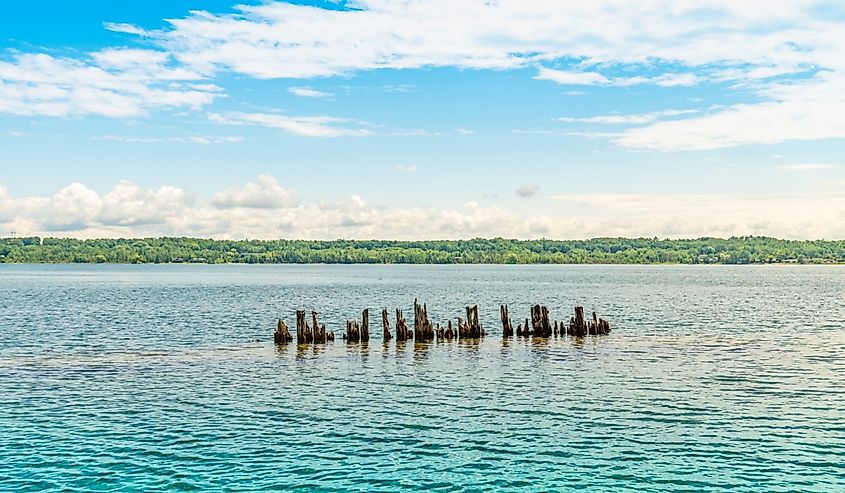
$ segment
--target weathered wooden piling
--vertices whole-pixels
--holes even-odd
[[[511,337],[514,335],[514,331],[511,320],[509,316],[508,307],[505,303],[500,306],[500,315],[503,327],[503,337]]]
[[[458,318],[458,332],[459,338],[482,338],[485,334],[479,321],[478,316],[478,306],[476,305],[471,306],[467,305],[466,308],[466,313],[467,319],[465,323],[462,318]]]
[[[531,330],[528,317],[526,318],[523,324],[520,324],[519,329],[517,335],[523,337],[527,337],[531,335]]]
[[[610,327],[609,322],[597,316],[597,312],[593,312],[593,319],[589,327],[589,334],[594,335],[604,335],[609,334],[611,330]]]
[[[360,325],[357,320],[347,320],[346,325],[346,331],[345,338],[349,343],[362,342],[369,342],[369,309],[364,309],[362,313],[362,320]]]
[[[284,344],[288,343],[292,341],[292,336],[290,332],[288,327],[283,320],[279,319],[277,325],[277,327],[274,333],[274,344]]]
[[[444,337],[446,340],[450,340],[458,338],[457,337],[457,333],[453,328],[452,322],[450,319],[447,324],[447,328],[444,333]]]
[[[569,335],[580,337],[588,334],[588,327],[584,317],[584,306],[575,306],[575,317],[571,318]]]
[[[369,342],[369,309],[364,309],[362,313],[361,336],[360,338],[361,342]]]
[[[389,341],[392,337],[390,331],[390,327],[388,313],[387,309],[383,309],[382,312],[383,334],[383,339],[385,342]]]
[[[501,304],[500,315],[505,339],[514,335],[521,337],[533,336],[546,338],[567,335],[577,337],[608,334],[612,331],[609,322],[598,316],[597,312],[593,312],[590,320],[585,318],[584,306],[575,306],[575,316],[570,318],[569,323],[549,320],[549,309],[543,305],[532,305],[530,309],[531,317],[526,319],[514,329],[507,304]],[[461,338],[472,339],[483,338],[486,334],[479,320],[477,305],[466,305],[466,320],[458,316],[457,327],[453,327],[452,320],[447,321],[447,326],[433,326],[428,317],[426,304],[420,304],[416,298],[414,304],[414,330],[410,329],[400,309],[396,309],[396,341],[403,341],[415,338],[420,341],[447,340]],[[298,344],[320,344],[335,340],[335,333],[326,330],[326,325],[318,323],[317,310],[311,310],[310,326],[305,311],[299,308],[296,312],[296,339]],[[343,338],[350,342],[369,342],[369,309],[363,309],[360,323],[356,320],[348,320]],[[279,319],[274,334],[274,343],[283,344],[294,340],[284,320]],[[389,318],[387,309],[382,309],[383,341],[392,339]]]
[[[312,324],[314,336],[313,341],[315,344],[324,343],[326,342],[326,333],[325,326],[320,325],[317,320],[317,313],[314,309],[311,313],[312,317]]]
[[[413,337],[413,332],[411,332],[403,315],[401,309],[396,309],[396,337],[397,341],[405,341]]]
[[[414,338],[418,341],[429,341],[434,339],[434,331],[432,325],[428,319],[427,312],[427,308],[425,304],[421,305],[419,304],[416,298],[414,301]]]
[[[542,305],[533,305],[531,308],[531,319],[533,336],[538,337],[550,337],[552,334],[552,329],[548,319],[548,309]]]
[[[313,343],[313,333],[306,320],[306,314],[305,310],[296,310],[297,328],[297,344]]]

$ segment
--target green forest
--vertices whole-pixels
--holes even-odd
[[[178,237],[126,239],[80,239],[24,237],[0,238],[0,263],[269,263],[285,263],[464,264],[756,264],[779,263],[845,263],[845,241],[799,241],[747,236],[743,237],[663,240],[656,238],[598,238],[587,240],[518,240],[498,238],[490,239],[414,241],[350,240],[315,241],[305,240],[218,240]]]

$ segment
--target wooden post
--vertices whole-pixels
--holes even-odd
[[[413,333],[409,329],[407,325],[406,321],[400,309],[396,309],[396,337],[397,341],[405,341],[412,337]]]
[[[369,309],[364,309],[362,313],[362,318],[361,333],[360,338],[361,342],[369,342]]]
[[[414,338],[419,341],[428,341],[434,339],[434,333],[432,325],[428,319],[427,314],[427,308],[425,304],[421,305],[419,304],[417,299],[414,300]]]
[[[514,331],[511,320],[508,311],[508,307],[505,303],[500,306],[500,314],[503,327],[503,337],[511,337],[514,335]]]
[[[326,335],[323,327],[318,324],[317,317],[317,312],[314,310],[312,310],[312,322],[314,335],[313,340],[314,344],[321,343],[326,343]]]
[[[455,330],[453,328],[452,322],[450,319],[448,322],[447,329],[444,334],[444,337],[448,340],[454,339],[457,338],[457,334]]]
[[[535,305],[531,307],[531,314],[533,334],[536,337],[544,337],[549,338],[552,334],[552,328],[548,318],[548,309],[543,305]]]
[[[485,335],[478,318],[478,306],[476,305],[471,306],[467,305],[466,310],[467,321],[464,325],[463,331],[465,335],[461,335],[460,324],[459,327],[459,334],[461,337],[474,338],[480,338]]]
[[[288,327],[283,320],[279,319],[276,330],[274,333],[274,344],[285,344],[292,341],[292,337]]]
[[[573,335],[577,337],[581,337],[588,334],[588,327],[584,317],[584,306],[575,306],[575,317],[571,319],[570,326],[570,335]]]
[[[307,323],[305,314],[305,310],[296,310],[297,328],[297,344],[304,344],[312,342],[312,335]]]
[[[383,339],[385,342],[389,341],[392,337],[390,331],[390,327],[388,313],[386,308],[382,310],[383,334]]]

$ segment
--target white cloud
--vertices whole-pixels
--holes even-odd
[[[211,102],[218,94],[217,88],[195,87],[185,81],[195,80],[197,75],[186,69],[166,67],[167,54],[148,50],[107,50],[93,54],[91,63],[69,58],[58,58],[44,54],[15,54],[11,60],[0,61],[0,112],[21,115],[41,115],[62,117],[91,114],[113,117],[128,117],[141,115],[154,108],[171,108],[186,107],[196,109]]]
[[[575,118],[571,117],[562,117],[557,120],[568,123],[593,123],[613,125],[641,125],[650,123],[666,117],[678,116],[698,112],[695,110],[679,110],[670,109],[661,111],[645,113],[624,115],[603,115],[599,116]]]
[[[707,150],[751,144],[771,144],[793,140],[813,140],[845,137],[845,121],[842,117],[845,112],[845,75],[824,72],[809,80],[767,86],[759,92],[769,100],[758,104],[741,103],[700,117],[658,122],[648,126],[625,130],[616,140],[620,146],[631,149],[672,151],[685,150]]]
[[[260,175],[255,182],[248,183],[241,187],[234,187],[218,193],[214,197],[212,201],[213,205],[218,208],[234,208],[232,207],[263,209],[275,209],[289,207],[297,205],[299,201],[294,192],[283,188],[275,177],[267,175]]]
[[[288,89],[291,94],[302,97],[321,98],[333,96],[333,94],[306,87],[292,87]]]
[[[156,191],[143,188],[122,179],[109,193],[103,197],[97,216],[98,223],[105,226],[137,226],[165,224],[168,220],[172,219],[192,203],[181,189],[170,186],[165,186]]]
[[[140,115],[154,108],[199,108],[213,100],[221,88],[201,82],[222,71],[260,78],[308,78],[349,74],[361,70],[449,67],[476,69],[537,68],[536,78],[576,85],[685,87],[703,83],[731,84],[754,99],[713,113],[631,129],[617,139],[618,144],[629,149],[666,150],[704,149],[845,136],[843,82],[845,40],[841,18],[826,14],[815,1],[714,0],[705,6],[691,0],[647,0],[640,2],[598,0],[589,2],[452,0],[356,0],[338,9],[279,2],[235,6],[236,12],[227,15],[193,10],[185,18],[169,19],[165,29],[149,30],[127,24],[105,23],[110,31],[140,36],[155,50],[121,48],[104,50],[74,59],[20,53],[0,64],[0,112],[61,116],[93,114],[121,117]],[[365,136],[373,133],[346,120],[323,116],[295,117],[253,112],[239,121],[272,126],[302,136]],[[313,97],[323,93],[307,87],[291,88],[294,94]]]
[[[99,137],[98,140],[113,141],[131,143],[164,143],[193,144],[208,145],[213,144],[236,143],[242,142],[243,138],[239,136],[198,135],[183,137],[142,137],[122,136],[106,135],[108,136]]]
[[[555,82],[559,84],[568,85],[606,85],[611,83],[610,79],[596,72],[578,72],[555,70],[541,67],[538,73],[534,78],[540,80],[547,80]]]
[[[799,163],[793,164],[778,165],[774,167],[777,169],[791,171],[808,171],[826,169],[832,169],[837,167],[836,165],[827,163]]]
[[[187,192],[167,185],[153,190],[123,181],[103,196],[79,183],[69,185],[52,196],[15,198],[0,186],[0,231],[16,231],[19,235],[40,234],[81,237],[183,235],[222,238],[304,238],[308,239],[365,238],[426,239],[434,238],[515,237],[583,238],[601,236],[685,237],[747,235],[770,235],[788,238],[837,238],[845,236],[845,191],[832,190],[778,195],[742,196],[726,194],[655,195],[599,193],[554,196],[555,206],[545,208],[555,213],[519,213],[471,201],[458,208],[415,207],[390,209],[371,206],[359,194],[343,197],[333,202],[310,204],[300,202],[272,176],[261,176],[255,182],[221,192],[208,202],[190,200]]]
[[[236,125],[258,125],[278,129],[291,134],[309,137],[363,137],[375,135],[372,131],[361,127],[359,122],[350,119],[326,116],[294,116],[272,113],[240,113],[234,112],[225,114],[213,113],[208,116],[212,121],[223,124]]]
[[[411,164],[409,165],[398,165],[394,166],[394,170],[404,173],[415,173],[419,170],[415,164]]]
[[[465,135],[472,135],[476,132],[470,129],[461,128],[457,128],[453,130],[458,134]]]
[[[138,27],[127,23],[122,23],[106,22],[102,24],[104,28],[111,31],[136,35],[144,37],[149,37],[153,34],[143,29]]]
[[[519,187],[515,191],[516,195],[523,198],[530,198],[536,195],[540,188],[538,185],[527,185]]]
[[[185,18],[170,20],[170,28],[152,33],[161,45],[173,51],[183,62],[204,72],[223,68],[261,78],[305,78],[349,73],[353,71],[384,68],[400,69],[439,66],[504,69],[569,57],[582,62],[579,71],[542,72],[540,74],[578,83],[605,83],[598,75],[585,75],[601,63],[650,64],[661,60],[694,67],[707,64],[754,65],[745,68],[792,67],[816,63],[815,49],[834,38],[836,23],[813,14],[811,1],[786,0],[773,5],[758,0],[743,2],[720,0],[709,3],[706,10],[694,1],[650,0],[634,4],[608,0],[588,2],[448,0],[394,2],[387,0],[356,0],[348,11],[270,1],[256,6],[238,6],[235,14],[214,14],[197,10]],[[653,82],[668,85],[688,85],[695,81],[673,69],[650,77]],[[121,32],[137,30],[143,35],[152,34],[132,26],[109,26]]]

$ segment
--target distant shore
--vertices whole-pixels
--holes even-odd
[[[36,263],[59,264],[90,263],[133,264],[189,263],[202,264],[840,264],[845,263],[845,240],[788,240],[766,237],[745,236],[728,238],[668,239],[646,238],[596,238],[588,240],[521,240],[497,238],[487,239],[402,241],[384,240],[221,240],[175,237],[77,240],[64,238],[19,237],[0,238],[0,263]]]

